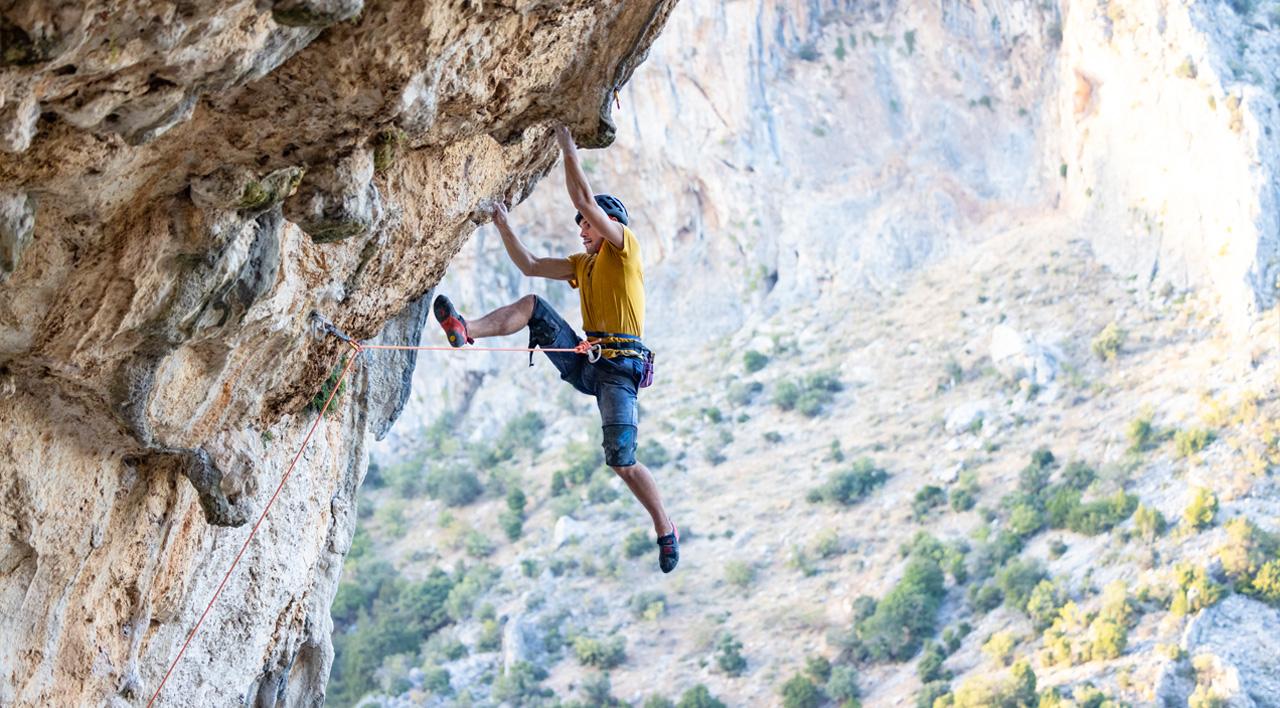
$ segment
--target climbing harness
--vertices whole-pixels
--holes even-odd
[[[308,317],[307,326],[309,334],[316,340],[321,340],[326,335],[333,335],[352,348],[356,355],[349,359],[293,460],[217,589],[148,703],[146,708],[151,708],[180,659],[224,588],[299,460],[318,426],[325,416],[334,398],[356,361],[371,350],[454,351],[535,352],[535,348],[488,348],[472,347],[462,350],[452,347],[436,347],[362,344],[339,329],[329,320],[315,310]],[[568,352],[584,354],[592,364],[599,360],[608,343],[583,340],[573,348],[543,348],[544,352]],[[0,386],[0,393],[11,393],[13,385],[11,380]]]
[[[616,352],[615,356],[633,356],[641,359],[643,363],[642,373],[639,388],[646,388],[652,384],[654,369],[655,353],[643,345],[639,337],[630,335],[602,332],[595,332],[587,331],[585,335],[591,338],[595,338],[603,350]]]

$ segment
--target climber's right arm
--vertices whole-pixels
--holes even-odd
[[[521,273],[527,276],[567,281],[572,279],[574,274],[573,266],[567,258],[545,257],[534,256],[519,240],[509,226],[506,205],[499,201],[495,204],[492,214],[493,222],[499,233],[509,256]]]

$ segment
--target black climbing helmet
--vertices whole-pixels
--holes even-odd
[[[594,198],[596,202],[607,215],[616,218],[622,225],[629,225],[629,219],[627,211],[621,201],[614,197],[606,194],[597,194]],[[582,214],[578,213],[575,218],[575,223],[580,225],[583,218]]]

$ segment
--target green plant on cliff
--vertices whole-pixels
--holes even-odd
[[[330,417],[336,409],[340,406],[347,389],[347,383],[344,379],[339,383],[347,362],[347,357],[345,353],[308,404],[305,409],[312,413],[319,413],[336,389],[336,393],[325,412],[325,418]]]

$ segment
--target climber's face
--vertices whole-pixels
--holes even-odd
[[[592,227],[588,219],[582,218],[579,224],[581,231],[580,235],[586,253],[594,255],[598,253],[605,238],[596,232]]]

